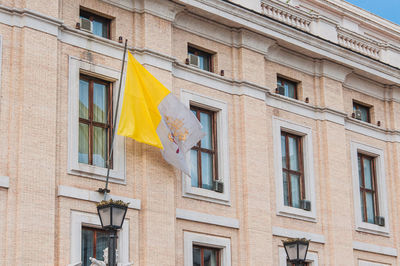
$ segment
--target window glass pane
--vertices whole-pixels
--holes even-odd
[[[193,266],[201,266],[201,253],[200,248],[196,247],[193,247]]]
[[[363,158],[364,170],[364,176],[365,184],[365,188],[369,189],[373,189],[372,186],[372,177],[371,160],[367,158]]]
[[[280,78],[278,78],[277,81],[278,89],[278,93],[285,96],[292,98],[296,98],[296,92],[297,84],[294,82]]]
[[[93,242],[94,238],[93,234],[95,233],[91,230],[89,230],[82,228],[81,253],[81,258],[84,266],[88,266],[92,263],[89,261],[89,257],[93,257],[93,252],[94,244]]]
[[[213,249],[204,249],[204,266],[217,266],[217,251]]]
[[[361,113],[361,120],[366,122],[370,122],[368,120],[368,117],[369,109],[365,107],[360,107]]]
[[[89,107],[89,102],[88,98],[89,92],[89,82],[86,81],[81,79],[79,82],[79,117],[81,118],[88,119]]]
[[[283,172],[283,182],[284,198],[284,204],[285,206],[289,206],[289,199],[288,184],[287,173],[285,172]]]
[[[281,145],[282,161],[282,167],[287,169],[286,154],[286,140],[285,135],[281,135]]]
[[[359,110],[361,114],[361,120],[365,122],[369,122],[369,109],[370,109],[369,107],[354,103],[353,106],[353,111],[355,114],[356,110]]]
[[[374,223],[374,218],[375,214],[374,207],[374,203],[373,194],[371,193],[366,193],[366,197],[367,215],[367,222],[370,223]]]
[[[191,170],[191,183],[192,187],[198,187],[198,154],[197,150],[193,150],[193,148],[190,152]]]
[[[107,89],[106,85],[93,82],[93,119],[94,121],[103,123],[107,123]]]
[[[358,165],[359,179],[359,183],[360,187],[363,187],[362,173],[362,169],[361,158],[360,154],[358,154]]]
[[[203,127],[203,129],[202,129],[206,134],[201,141],[201,147],[204,148],[208,149],[212,149],[212,130],[211,119],[211,115],[207,113],[201,112],[200,115],[200,121]]]
[[[103,255],[103,251],[108,245],[108,234],[105,232],[97,231],[96,234],[96,259],[100,260],[104,260]]]
[[[106,167],[106,162],[107,154],[106,156],[107,148],[107,129],[105,129],[98,127],[93,127],[93,165],[95,165],[101,167]]]
[[[365,218],[364,203],[364,192],[362,191],[360,191],[360,203],[361,211],[362,219],[365,223],[366,222]]]
[[[202,181],[202,188],[211,189],[212,189],[213,173],[213,159],[211,154],[203,152],[201,152],[201,161]]]
[[[291,187],[292,203],[292,207],[300,208],[300,176],[298,175],[291,174]]]
[[[289,137],[289,143],[288,141],[289,147],[290,165],[290,169],[293,170],[299,170],[298,151],[297,138]]]
[[[107,37],[107,31],[103,29],[105,28],[106,29],[107,28],[105,24],[104,26],[105,23],[99,21],[93,20],[93,24],[92,22],[93,28],[93,34],[94,34],[101,37]]]
[[[201,55],[203,56],[200,56],[200,68],[207,71],[210,71],[210,57],[205,55]]]
[[[81,164],[82,163],[88,164],[89,160],[89,126],[85,124],[81,123],[79,123],[79,141],[78,156],[78,160]]]
[[[200,68],[204,70],[205,68],[204,61],[204,57],[200,55],[198,56],[199,64]]]
[[[286,83],[285,86],[285,93],[286,93],[288,94],[284,94],[291,98],[295,98],[295,85],[290,83]]]

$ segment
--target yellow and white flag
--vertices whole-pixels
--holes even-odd
[[[205,136],[200,123],[191,111],[185,106],[163,85],[149,72],[128,52],[128,60],[124,96],[117,134],[135,139],[136,141],[144,143],[160,148],[163,156],[166,161],[189,175],[190,171],[185,158],[186,153],[202,138]]]

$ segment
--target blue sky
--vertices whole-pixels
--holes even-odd
[[[366,10],[379,16],[396,23],[400,25],[400,0],[345,0],[345,1],[349,2]]]

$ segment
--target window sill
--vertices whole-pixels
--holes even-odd
[[[311,211],[307,211],[297,208],[285,206],[283,206],[278,210],[277,214],[278,216],[282,216],[290,218],[292,218],[309,222],[317,223],[317,220],[314,213]]]
[[[197,199],[215,203],[230,206],[229,196],[225,193],[221,193],[206,189],[199,188],[189,186],[191,187],[186,187],[186,188],[183,193],[183,196],[189,198]]]
[[[384,130],[383,128],[374,124],[370,122],[367,122],[353,118],[348,116],[346,119],[350,122],[366,127],[368,127],[372,129],[379,130]]]
[[[357,225],[356,230],[356,231],[366,233],[383,236],[388,237],[390,236],[389,229],[386,227],[380,226],[373,224],[363,222],[359,225]],[[386,217],[385,218],[386,220]]]
[[[125,47],[124,46],[124,44],[114,40],[99,36],[94,34],[90,32],[85,31],[80,29],[75,29],[75,28],[64,25],[63,24],[63,29],[67,32],[69,32],[75,35],[79,35],[89,40],[99,41],[108,45],[111,45],[115,47],[119,46],[121,48]]]
[[[304,101],[294,98],[288,97],[290,96],[285,96],[275,92],[276,91],[271,90],[270,93],[271,96],[276,96],[274,97],[279,98],[283,100],[290,101],[290,102],[299,104],[306,107],[311,107],[313,106],[309,103],[305,103]]]
[[[107,172],[107,168],[98,167],[90,165],[83,164],[81,163],[77,163],[77,166],[72,168],[68,169],[68,174],[74,175],[78,176],[91,178],[104,181],[106,180]],[[113,183],[126,184],[125,175],[115,170],[110,170],[109,179],[109,181]]]
[[[176,65],[180,67],[184,68],[193,73],[194,71],[197,75],[198,74],[205,76],[208,76],[213,78],[217,78],[224,81],[232,82],[233,81],[225,76],[221,76],[221,75],[214,72],[208,71],[195,66],[185,64],[177,62],[175,62]]]

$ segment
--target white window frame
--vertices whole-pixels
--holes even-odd
[[[120,75],[120,71],[103,66],[94,64],[85,60],[69,56],[69,72],[68,95],[69,106],[68,115],[68,173],[81,176],[90,177],[97,179],[104,180],[107,174],[107,168],[99,167],[78,162],[79,123],[79,84],[80,74],[83,74],[95,77],[112,82],[113,90],[113,115],[115,113],[119,82]],[[110,170],[110,182],[125,183],[125,138],[116,134],[115,139],[113,155],[113,169]]]
[[[318,253],[316,252],[308,251],[306,257],[306,262],[311,264],[311,266],[318,266]],[[279,266],[287,266],[287,255],[285,251],[284,247],[279,247]]]
[[[182,172],[182,188],[184,197],[194,198],[221,204],[230,205],[230,185],[229,162],[229,156],[228,143],[229,139],[228,134],[228,107],[226,102],[210,98],[191,91],[181,90],[181,100],[189,109],[191,104],[192,105],[216,112],[217,137],[218,175],[222,180],[224,185],[224,191],[221,193],[206,189],[194,187],[191,184],[191,177]],[[190,154],[188,151],[187,160],[190,163]]]
[[[197,245],[207,247],[217,248],[220,249],[221,266],[231,266],[231,244],[229,238],[219,237],[203,234],[188,232],[184,231],[184,266],[193,266],[193,245]]]
[[[383,235],[389,235],[389,221],[386,191],[385,168],[384,151],[380,149],[359,142],[353,141],[351,143],[351,159],[352,169],[353,185],[353,189],[355,212],[356,230],[369,233]],[[377,187],[376,189],[378,193],[379,215],[385,218],[385,226],[381,226],[365,222],[362,221],[361,213],[360,194],[360,189],[358,169],[358,153],[360,153],[374,157],[375,163]]]
[[[87,213],[76,211],[71,211],[71,227],[70,250],[70,265],[81,265],[82,263],[81,253],[82,233],[82,227],[84,226],[97,228],[101,228],[100,220],[97,214]],[[118,265],[130,265],[133,264],[129,262],[129,219],[125,219],[122,227],[118,233]]]
[[[358,262],[358,266],[389,266],[392,264],[381,263],[377,263],[363,260],[359,260]]]
[[[276,199],[277,215],[280,215],[313,222],[316,222],[316,213],[317,205],[316,207],[315,184],[313,154],[312,132],[311,128],[296,124],[289,121],[277,117],[273,117],[273,129],[274,151],[274,162],[276,186]],[[282,162],[281,139],[281,131],[287,132],[301,137],[303,148],[303,159],[305,190],[305,198],[311,202],[311,210],[307,211],[302,209],[288,206],[285,206],[284,201]]]

